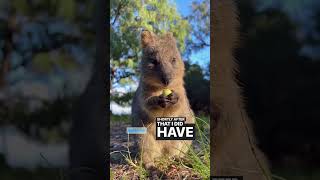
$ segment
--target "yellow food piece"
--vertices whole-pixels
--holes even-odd
[[[164,96],[167,96],[171,94],[173,92],[169,89],[164,89],[162,92],[163,97]]]

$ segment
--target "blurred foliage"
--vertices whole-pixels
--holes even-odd
[[[306,39],[298,39],[298,24],[286,14],[278,9],[267,9],[257,12],[252,1],[248,0],[239,2],[242,41],[240,46],[236,52],[236,56],[239,61],[240,69],[239,78],[244,89],[243,90],[249,115],[253,120],[258,138],[259,145],[268,156],[272,163],[271,164],[276,167],[305,167],[311,169],[314,167],[320,167],[320,146],[318,141],[320,136],[319,132],[320,122],[320,94],[320,59],[314,59],[308,56],[300,54],[302,49],[307,42]],[[318,23],[315,27],[320,25],[319,17],[314,21]],[[319,45],[318,41],[317,43],[313,45]],[[306,37],[310,37],[307,33]]]
[[[78,1],[76,0],[44,0],[38,1],[18,0],[14,0],[6,2],[2,0],[0,4],[0,6],[5,6],[10,9],[20,14],[29,16],[33,16],[40,12],[45,12],[49,13],[50,16],[53,16],[60,17],[66,20],[71,21],[75,18],[80,15],[78,12],[77,6],[81,3],[85,3],[88,5],[89,1],[89,0]],[[92,5],[86,6],[88,11],[92,12]]]
[[[123,94],[119,93],[115,93],[110,97],[110,101],[113,101],[122,106],[127,106],[131,105],[132,100],[134,95],[134,92],[130,92]]]
[[[202,69],[199,65],[195,64],[190,64],[186,62],[186,74],[184,79],[186,83],[185,82],[185,86],[187,94],[188,99],[192,109],[196,114],[202,114],[200,113],[209,114],[210,100],[209,102],[210,90],[210,80],[206,79]]]
[[[190,33],[192,38],[186,40],[187,47],[187,51],[186,54],[189,54],[188,55],[192,52],[194,52],[210,46],[210,1],[208,0],[202,0],[200,1],[193,1],[191,6],[192,12],[187,18],[190,23],[191,27],[191,29]]]
[[[77,64],[71,56],[67,54],[62,52],[58,54],[54,55],[51,55],[47,52],[41,52],[36,54],[35,53],[34,59],[33,57],[32,63],[34,67],[35,71],[46,73],[50,72],[55,69],[53,68],[55,67],[59,68],[60,67],[65,70],[71,70],[76,68],[78,64]]]
[[[131,123],[132,119],[131,120],[131,116],[127,115],[117,115],[113,114],[109,117],[111,117],[111,122],[122,122]]]
[[[76,98],[72,97],[57,98],[55,101],[43,101],[41,108],[34,111],[31,111],[27,108],[28,106],[25,101],[21,101],[17,103],[12,107],[0,107],[0,116],[4,119],[7,121],[2,121],[0,125],[3,125],[3,123],[8,123],[13,124],[21,130],[30,137],[43,142],[64,142],[68,136],[70,126],[70,122],[72,106]]]
[[[92,47],[94,31],[90,22],[91,17],[93,12],[92,7],[92,2],[88,0],[81,1],[71,0],[52,0],[38,1],[15,0],[11,1],[2,1],[0,4],[0,9],[4,15],[0,19],[0,29],[2,30],[0,34],[1,54],[9,54],[14,53],[17,55],[10,59],[10,63],[14,63],[19,56],[19,63],[11,67],[11,71],[21,67],[27,67],[31,62],[36,68],[37,72],[46,73],[52,72],[55,66],[67,72],[83,62],[79,62],[78,53],[74,51],[78,49],[90,54],[95,53],[89,51]],[[4,45],[9,43],[13,48],[7,51]],[[5,57],[0,57],[0,61]],[[86,63],[92,63],[90,61]]]
[[[68,135],[69,124],[71,113],[71,105],[74,100],[81,92],[80,87],[74,87],[76,83],[69,81],[80,81],[80,83],[86,84],[86,77],[79,77],[83,71],[91,67],[95,51],[95,31],[93,27],[92,17],[94,12],[93,5],[95,1],[85,0],[43,0],[39,1],[17,0],[8,1],[0,0],[0,68],[2,71],[4,61],[9,61],[9,72],[0,74],[0,79],[5,79],[5,85],[0,88],[3,97],[0,99],[0,122],[2,126],[8,123],[17,127],[32,138],[46,142],[52,142],[65,141]],[[18,91],[19,83],[27,85],[21,86],[30,92]],[[44,96],[54,96],[58,98],[46,97],[38,99],[37,92],[44,94]],[[36,102],[40,107],[30,111],[33,102]],[[32,85],[37,83],[36,88]],[[20,93],[14,94],[15,90]],[[13,91],[6,91],[11,88]],[[27,96],[32,93],[31,97]],[[29,88],[28,83],[31,84]]]

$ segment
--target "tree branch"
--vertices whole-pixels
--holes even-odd
[[[112,23],[113,26],[117,20],[118,19],[120,15],[120,10],[121,12],[122,8],[124,8],[126,4],[124,3],[121,2],[123,1],[120,1],[116,10],[116,13],[114,14],[116,14],[114,19]]]

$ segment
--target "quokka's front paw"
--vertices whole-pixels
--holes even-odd
[[[163,108],[166,108],[171,106],[177,103],[179,99],[179,98],[178,94],[173,91],[172,92],[172,93],[167,96],[161,95],[159,97],[159,106]]]
[[[173,91],[172,92],[172,93],[167,96],[167,100],[168,99],[170,104],[172,104],[172,105],[177,103],[179,99],[179,98],[178,94]]]
[[[144,165],[145,169],[151,169],[151,170],[155,168],[155,164],[151,162],[146,163]]]

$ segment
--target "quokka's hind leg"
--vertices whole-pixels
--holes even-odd
[[[142,136],[140,143],[140,150],[141,158],[145,168],[148,169],[155,167],[155,160],[161,158],[162,156],[162,147],[160,143],[156,141],[154,136],[152,134],[148,133]]]
[[[174,158],[175,159],[180,159],[184,157],[188,151],[191,145],[191,142],[193,141],[188,141],[182,140],[180,141],[174,141],[166,144],[169,144],[164,148],[166,148],[169,156]]]

